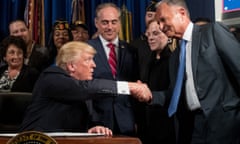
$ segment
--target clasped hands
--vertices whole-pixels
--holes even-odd
[[[135,82],[131,82],[127,83],[129,84],[129,87],[131,94],[132,95],[141,102],[149,102],[152,98],[152,94],[150,90],[147,85],[147,84],[140,82],[142,81],[139,81]]]

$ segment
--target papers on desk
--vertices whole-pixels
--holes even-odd
[[[98,133],[79,133],[65,132],[54,132],[50,133],[44,133],[52,137],[61,137],[65,136],[69,137],[74,136],[86,137],[93,136],[104,136],[104,134]]]
[[[104,136],[104,134],[98,133],[81,133],[65,132],[50,132],[48,133],[43,133],[45,134],[52,137],[87,137],[100,136]],[[0,137],[14,137],[19,133],[0,133]]]

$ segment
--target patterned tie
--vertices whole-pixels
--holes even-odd
[[[177,79],[176,82],[173,93],[170,104],[168,110],[168,114],[170,118],[177,110],[177,108],[181,92],[183,80],[185,68],[186,49],[186,40],[182,40],[181,42],[180,53],[180,60],[179,58],[180,63],[178,69]]]
[[[109,57],[108,61],[113,75],[115,79],[116,74],[117,62],[115,49],[115,45],[111,43],[107,44],[107,45],[110,49]]]

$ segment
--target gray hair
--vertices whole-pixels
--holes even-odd
[[[189,17],[190,15],[186,2],[184,1],[186,0],[162,0],[156,4],[156,8],[157,7],[162,3],[165,3],[170,6],[178,6],[183,7],[187,12]]]
[[[98,5],[95,12],[96,18],[100,17],[99,16],[99,12],[103,9],[109,7],[115,8],[118,12],[119,14],[119,19],[121,16],[121,11],[119,7],[116,7],[118,6],[113,3],[103,3],[99,5]]]

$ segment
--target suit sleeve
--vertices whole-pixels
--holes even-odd
[[[213,33],[216,46],[220,57],[225,67],[225,71],[226,69],[227,73],[232,73],[229,75],[236,83],[237,81],[238,88],[236,89],[240,89],[240,60],[239,62],[240,54],[240,44],[235,37],[231,32],[229,32],[228,28],[224,26],[219,23],[216,23],[213,28]]]
[[[56,100],[63,101],[84,101],[90,99],[98,99],[102,97],[115,96],[117,96],[117,86],[115,81],[100,79],[95,79],[91,81],[79,81],[74,79],[70,77],[64,76],[55,77],[51,75],[52,76],[48,75],[47,82],[45,82],[47,86],[45,86],[45,90],[49,96]]]
[[[168,96],[169,94],[167,90],[165,91],[152,91],[152,95],[153,95],[151,102],[147,103],[150,105],[160,105],[166,107],[164,106],[168,106],[169,101],[168,97],[169,98]]]

